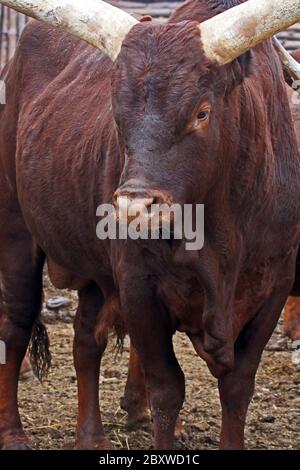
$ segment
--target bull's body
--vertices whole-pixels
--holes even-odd
[[[65,268],[88,279],[102,279],[102,270],[107,274],[104,246],[96,239],[96,207],[103,201],[112,201],[112,193],[119,182],[120,167],[115,130],[113,123],[109,90],[113,63],[93,48],[68,35],[33,21],[25,30],[18,47],[14,61],[10,65],[6,81],[8,102],[2,109],[1,157],[2,161],[12,161],[11,155],[20,154],[6,174],[12,187],[16,187],[16,174],[21,176],[17,184],[19,202],[26,220],[30,225],[42,217],[44,222],[40,224],[35,236],[38,243],[52,259]],[[7,123],[17,107],[21,111],[8,129]],[[47,128],[44,140],[40,139],[41,125]],[[76,198],[85,193],[84,200],[76,206]],[[26,164],[21,154],[31,155]],[[84,245],[87,251],[91,250],[87,260],[83,250]],[[23,177],[24,162],[28,179]],[[62,232],[62,223],[67,230]],[[16,150],[16,144],[23,147]],[[7,193],[14,199],[15,194]],[[67,253],[64,246],[69,246]],[[36,148],[33,154],[32,145]],[[85,189],[93,188],[92,192]],[[95,173],[95,164],[98,169]]]
[[[169,447],[174,423],[184,396],[183,377],[172,349],[171,336],[177,329],[189,335],[198,354],[206,360],[213,374],[218,377],[223,411],[222,447],[241,447],[246,409],[253,390],[253,381],[261,353],[272,332],[293,283],[296,253],[299,240],[300,163],[280,63],[269,41],[253,50],[253,66],[241,85],[236,84],[236,75],[243,74],[244,63],[227,66],[226,73],[227,87],[232,88],[212,125],[211,142],[219,141],[214,157],[218,167],[212,170],[209,162],[188,164],[195,143],[185,150],[182,141],[175,142],[182,161],[176,166],[177,180],[168,180],[173,168],[170,154],[155,163],[148,147],[146,134],[136,138],[141,147],[133,149],[134,158],[144,158],[145,171],[141,180],[154,174],[154,187],[160,188],[164,181],[174,201],[204,203],[206,207],[205,247],[200,252],[186,253],[180,243],[172,245],[161,240],[100,242],[96,236],[96,209],[99,204],[112,201],[113,194],[120,185],[128,192],[137,189],[125,184],[133,179],[134,171],[124,164],[111,104],[112,62],[97,51],[66,34],[33,22],[25,29],[14,59],[4,72],[7,88],[7,103],[0,114],[0,217],[7,222],[0,227],[0,259],[3,314],[2,334],[13,350],[13,336],[19,334],[21,344],[3,375],[7,384],[26,347],[32,322],[39,309],[40,277],[44,255],[49,259],[58,286],[81,288],[75,356],[79,382],[79,397],[83,404],[87,395],[92,405],[81,405],[78,435],[78,447],[107,446],[102,430],[97,423],[99,413],[95,402],[98,362],[106,343],[106,326],[120,315],[119,298],[131,338],[140,355],[149,385],[157,447]],[[179,90],[176,74],[168,76],[171,95],[158,101],[161,112],[172,119],[187,106]],[[195,19],[200,22],[217,12],[205,2],[190,2],[173,15],[173,22]],[[1,397],[4,414],[1,442],[5,448],[24,441],[21,431],[7,435],[16,404],[7,397]],[[200,199],[183,200],[184,186],[197,172],[210,177],[210,185]],[[144,117],[141,100],[137,99],[130,108],[121,95],[120,108],[124,121],[137,130]],[[172,28],[184,37],[182,26],[155,26],[171,38]],[[163,138],[163,126],[157,127],[156,153],[162,152],[158,144]],[[144,39],[144,50],[150,50],[155,32]],[[179,38],[174,63],[179,63],[185,49],[181,51]],[[100,346],[98,350],[92,334],[97,323]],[[159,80],[160,65],[152,74],[153,84]],[[152,107],[158,102],[152,88],[149,96],[154,95]],[[129,35],[132,44],[139,29]],[[36,292],[37,300],[33,300],[28,290]],[[115,89],[120,78],[116,72],[114,79]],[[102,321],[97,316],[102,307]]]

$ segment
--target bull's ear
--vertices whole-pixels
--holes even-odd
[[[242,72],[243,77],[249,76],[251,72],[252,56],[252,51],[250,50],[246,52],[236,59],[240,65],[241,69],[241,74]]]
[[[228,84],[227,89],[227,93],[231,92],[235,86],[239,85],[244,79],[251,74],[252,58],[252,54],[251,50],[250,50],[240,56],[231,63],[225,66],[228,72],[228,78],[227,82]]]
[[[147,22],[152,21],[152,17],[149,15],[145,15],[141,16],[140,14],[134,13],[132,15],[134,18],[140,22]]]
[[[144,16],[138,21],[143,22],[147,22],[152,21],[152,17],[150,15],[146,15]]]

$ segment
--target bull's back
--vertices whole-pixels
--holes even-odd
[[[6,105],[0,105],[0,157],[1,173],[5,172],[11,183],[14,182],[15,167],[14,162],[17,144],[18,123],[24,111],[38,99],[57,78],[62,71],[75,60],[81,48],[86,46],[77,39],[68,34],[64,33],[37,21],[30,21],[24,29],[13,58],[6,66],[1,73],[1,79],[5,81],[6,89]]]
[[[80,49],[81,41],[69,34],[60,31],[37,21],[30,21],[25,27],[18,44],[13,58],[3,71],[8,86],[12,88],[20,97],[33,98],[39,94],[71,61],[75,59]],[[18,86],[14,87],[15,83]]]
[[[19,118],[19,112],[22,107],[31,101],[33,101],[60,71],[65,65],[70,55],[70,47],[67,51],[66,55],[60,54],[65,60],[65,62],[56,60],[56,64],[52,63],[50,55],[56,56],[59,49],[63,47],[63,41],[67,49],[67,41],[59,40],[60,33],[44,26],[42,23],[31,21],[25,28],[18,45],[13,59],[7,64],[1,74],[1,79],[5,81],[6,89],[6,105],[0,105],[0,165],[1,173],[0,178],[3,180],[8,178],[11,186],[15,186],[15,157],[17,142],[17,125]],[[54,46],[55,38],[58,39],[56,50]],[[55,54],[50,54],[52,48]]]

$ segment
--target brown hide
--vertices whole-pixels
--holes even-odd
[[[108,443],[95,423],[101,422],[96,404],[98,395],[98,366],[107,341],[105,326],[111,326],[111,318],[117,323],[121,308],[131,339],[143,365],[152,409],[156,448],[172,448],[175,423],[184,398],[184,378],[173,351],[172,336],[178,329],[189,336],[196,350],[218,379],[223,412],[221,448],[242,448],[246,412],[254,387],[254,378],[264,346],[271,335],[292,286],[300,231],[300,164],[282,70],[271,41],[267,41],[228,65],[221,67],[207,60],[201,48],[198,23],[240,2],[188,0],[165,25],[145,22],[134,27],[125,40],[116,64],[77,39],[33,21],[26,27],[14,58],[4,73],[7,86],[7,104],[0,107],[0,261],[2,304],[1,336],[13,346],[12,338],[19,337],[21,345],[16,353],[16,364],[24,352],[33,314],[25,309],[27,321],[20,321],[20,305],[30,302],[28,288],[35,288],[34,275],[41,252],[67,273],[93,282],[80,291],[80,302],[75,339],[75,365],[78,372],[80,408],[76,448],[107,448]],[[205,245],[201,251],[187,252],[182,240],[100,241],[96,235],[96,210],[99,204],[112,202],[116,190],[122,194],[179,203],[205,204]],[[17,406],[7,391],[3,403],[7,429],[13,429],[14,423],[7,418]],[[16,390],[10,378],[16,370],[13,359],[0,380],[0,387]],[[19,442],[19,435],[12,440],[0,430],[0,446],[8,447]],[[93,341],[97,322],[98,347]],[[99,435],[96,446],[93,440],[97,431]]]
[[[281,74],[270,43],[257,47],[253,59],[260,64],[259,72],[243,70],[246,57],[222,69],[222,74],[207,63],[196,48],[197,38],[193,24],[155,26],[144,23],[129,34],[118,62],[118,70],[114,78],[115,118],[126,122],[126,132],[134,144],[141,138],[130,129],[139,129],[138,122],[141,118],[136,87],[147,75],[135,76],[135,69],[126,72],[123,63],[132,52],[137,58],[137,70],[148,67],[138,53],[138,47],[146,47],[155,54],[154,44],[162,37],[173,46],[172,37],[177,34],[177,51],[171,59],[167,48],[152,64],[158,71],[152,75],[153,84],[161,78],[173,93],[165,103],[148,83],[154,102],[163,103],[166,121],[159,121],[160,130],[156,132],[155,156],[161,166],[159,173],[150,171],[156,164],[144,150],[129,160],[132,167],[124,167],[120,185],[134,173],[135,160],[144,171],[143,178],[153,178],[149,183],[171,194],[174,202],[205,202],[213,215],[206,236],[206,247],[199,255],[199,267],[193,275],[194,259],[188,268],[188,258],[173,268],[169,248],[155,241],[149,247],[154,256],[157,250],[164,254],[156,268],[159,279],[168,270],[159,288],[161,298],[168,304],[173,325],[194,335],[199,333],[197,344],[204,333],[205,348],[225,364],[232,364],[232,357],[217,353],[217,349],[232,348],[232,341],[272,290],[276,280],[276,273],[284,252],[288,252],[298,236],[286,234],[285,241],[278,237],[275,226],[289,220],[291,227],[295,225],[295,209],[292,203],[289,213],[284,214],[280,208],[295,196],[285,192],[283,173],[296,194],[298,187],[292,181],[298,173],[298,156],[292,158],[294,137],[288,128],[289,118]],[[107,293],[113,289],[109,242],[100,243],[96,236],[96,207],[98,203],[111,201],[114,190],[118,187],[123,159],[119,152],[116,129],[112,115],[110,81],[113,65],[97,51],[66,34],[61,33],[33,21],[25,30],[13,61],[7,73],[8,102],[1,112],[1,159],[11,196],[17,184],[18,200],[9,202],[16,208],[20,205],[27,224],[40,246],[55,263],[83,278],[96,280]],[[176,143],[179,153],[191,152],[191,156],[180,160],[175,173],[169,155],[165,159],[159,156],[167,142],[174,149],[173,137],[168,128],[175,128],[174,117],[181,118],[181,125],[175,129],[179,137],[184,131],[183,125],[189,117],[188,108],[195,99],[191,94],[195,74],[203,74],[202,88],[208,87],[210,94],[216,91],[215,102],[216,114],[206,137],[191,134],[184,150],[181,142]],[[220,284],[230,285],[237,283],[239,312],[236,318],[231,316],[231,310],[215,303],[220,296]],[[189,2],[176,13],[172,21],[184,20],[186,16],[205,19],[213,14],[201,3],[198,13],[193,2]],[[171,62],[179,63],[183,48],[187,49],[189,43],[190,47],[178,79],[174,69],[170,88],[167,77],[171,70]],[[204,285],[216,297],[201,317],[195,314],[202,308]],[[131,258],[136,251],[143,264],[142,271],[154,270],[151,261],[140,256],[138,246],[129,251]],[[196,274],[200,296],[189,295],[191,279]],[[200,182],[201,194],[196,193],[198,171],[208,176]],[[205,152],[195,160],[194,151],[198,140]],[[181,274],[183,278],[178,286],[175,302],[173,285]],[[173,176],[164,189],[164,175],[171,171]],[[276,245],[276,268],[273,273],[271,260]],[[215,273],[201,270],[213,261]],[[272,74],[278,77],[271,88],[268,78]],[[185,80],[186,96],[182,96],[181,79]],[[248,76],[242,86],[237,85],[245,72]],[[205,155],[211,145],[214,160]],[[221,219],[223,225],[220,233],[215,226]],[[256,237],[255,233],[264,233],[264,242]],[[174,109],[181,95],[180,111]],[[193,74],[189,70],[189,60],[194,65]],[[219,187],[218,191],[211,191],[211,184]],[[166,65],[160,72],[159,60]],[[215,138],[214,129],[218,129],[218,142]],[[17,153],[14,161],[16,138],[17,134]],[[220,271],[227,272],[225,282]],[[236,231],[237,222],[244,230]],[[149,125],[145,132],[152,133]],[[192,158],[194,165],[187,165]]]

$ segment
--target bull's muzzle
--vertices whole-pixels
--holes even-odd
[[[119,223],[129,223],[138,218],[144,229],[159,229],[163,223],[164,215],[165,214],[169,213],[169,209],[171,205],[171,199],[158,191],[145,191],[144,194],[140,191],[132,191],[120,189],[115,192],[113,200],[116,213],[116,218]]]

